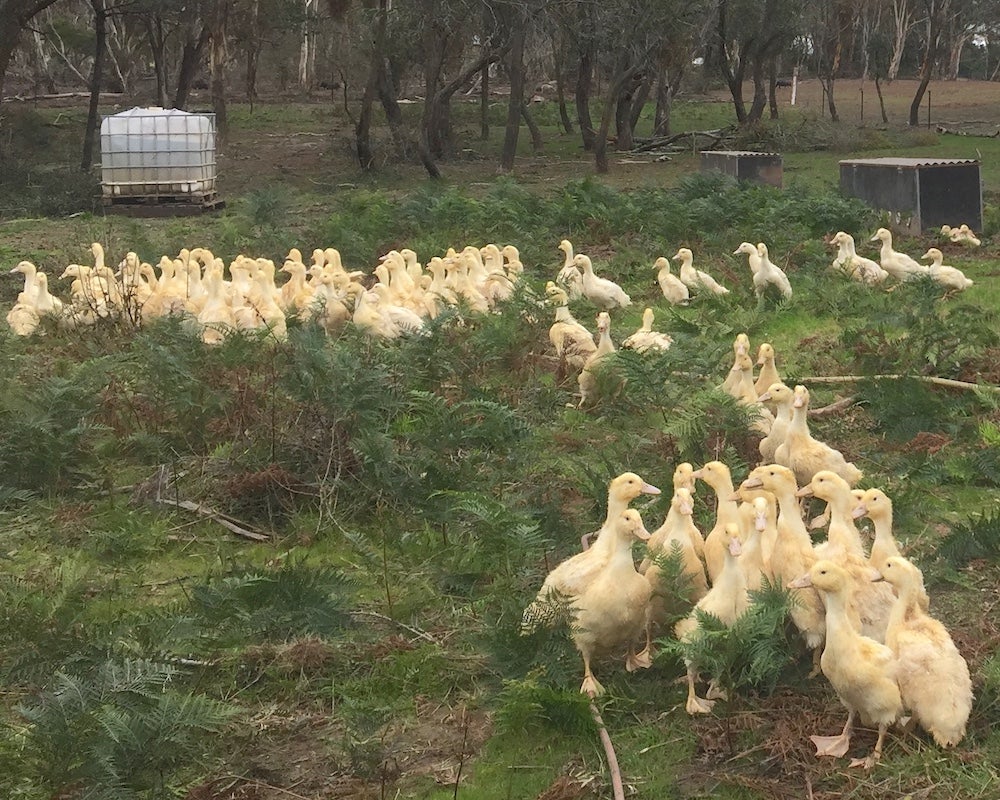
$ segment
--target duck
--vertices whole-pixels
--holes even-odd
[[[856,519],[866,517],[872,521],[874,526],[874,539],[869,552],[868,565],[875,570],[880,570],[888,558],[903,556],[893,535],[893,503],[883,490],[876,488],[870,488],[860,493],[851,515]],[[929,597],[922,584],[918,593],[918,600],[923,611],[929,611]]]
[[[558,247],[564,254],[564,263],[556,279],[556,283],[563,287],[571,301],[579,300],[584,296],[583,287],[583,277],[575,261],[573,245],[568,239],[562,239]]]
[[[36,312],[41,316],[50,315],[58,318],[62,316],[63,310],[63,304],[61,300],[50,293],[48,289],[48,279],[46,274],[39,270],[36,275],[36,285],[34,305]]]
[[[941,226],[941,234],[951,242],[976,247],[981,246],[981,241],[975,234],[967,224],[963,223],[959,226],[955,227],[946,224]]]
[[[945,626],[929,615],[921,605],[923,578],[919,569],[905,558],[894,556],[886,559],[877,577],[888,582],[898,594],[887,629],[886,644],[896,657],[896,676],[904,707],[910,711],[915,721],[930,734],[939,746],[947,748],[957,745],[964,737],[973,699],[972,685],[967,662],[958,650]]]
[[[781,378],[776,368],[776,355],[773,346],[767,342],[763,342],[758,349],[758,355],[756,363],[760,370],[754,385],[755,390],[758,396],[766,393],[773,384],[781,382]]]
[[[738,505],[733,498],[734,490],[730,469],[726,464],[720,461],[710,461],[694,472],[693,477],[707,483],[716,494],[716,516],[714,526],[705,537],[704,554],[709,581],[714,584],[725,563],[725,552],[729,538],[728,526],[733,525],[739,529]]]
[[[703,538],[692,518],[694,504],[692,493],[689,489],[682,487],[675,489],[667,515],[663,523],[651,536],[647,546],[648,554],[640,564],[639,572],[646,575],[656,592],[661,572],[655,561],[657,554],[670,555],[675,545],[679,549],[683,571],[689,581],[687,599],[694,604],[708,592],[708,582],[698,549],[703,549]]]
[[[753,276],[754,291],[758,298],[762,297],[768,285],[774,285],[784,298],[788,300],[792,295],[792,289],[785,272],[770,260],[768,248],[763,241],[756,245],[760,260],[760,268]]]
[[[699,550],[703,550],[703,539],[692,518],[693,510],[693,498],[690,489],[681,487],[675,489],[667,515],[662,525],[652,534],[647,544],[647,554],[638,568],[639,573],[645,575],[652,588],[649,621],[646,630],[646,647],[638,657],[642,660],[652,662],[653,640],[653,627],[664,622],[668,615],[680,610],[673,605],[681,598],[689,604],[697,603],[708,591],[708,584]],[[665,586],[661,567],[656,558],[671,556],[677,553],[684,582],[680,587]]]
[[[740,566],[744,573],[748,590],[755,591],[760,589],[765,579],[772,582],[773,578],[769,563],[769,556],[773,549],[773,544],[777,536],[776,523],[777,511],[773,495],[761,492],[752,492],[752,499],[740,503],[739,507],[742,547]]]
[[[688,303],[690,298],[689,288],[675,275],[671,273],[669,260],[662,256],[656,259],[653,266],[657,271],[657,281],[666,300],[674,305],[683,305]]]
[[[16,304],[7,312],[6,320],[10,329],[15,335],[24,337],[29,336],[36,331],[40,323],[40,316],[34,304],[34,300],[26,297],[23,292],[19,294]]]
[[[37,277],[38,270],[33,262],[27,260],[23,260],[10,270],[10,274],[21,273],[24,278],[24,284],[21,292],[27,297],[33,297],[37,289]]]
[[[610,335],[610,315],[602,310],[597,316],[598,343],[594,352],[586,361],[578,377],[578,384],[581,396],[577,407],[581,409],[584,405],[594,401],[599,390],[598,374],[603,360],[616,350]],[[619,383],[618,389],[622,388]]]
[[[644,353],[649,350],[665,351],[672,345],[673,339],[669,335],[653,331],[654,313],[652,308],[646,307],[643,313],[642,324],[638,330],[625,339],[622,343],[622,348],[635,350],[640,353]]]
[[[777,449],[784,442],[791,419],[792,407],[794,396],[791,388],[779,381],[770,385],[767,390],[758,396],[759,402],[772,404],[775,409],[774,418],[769,431],[761,440],[758,446],[763,464],[774,462]]]
[[[856,281],[869,285],[881,284],[889,277],[889,273],[876,261],[857,255],[854,237],[843,231],[838,231],[832,238],[832,243],[838,245],[839,251],[832,264],[833,269],[843,272]]]
[[[757,248],[754,244],[744,241],[733,251],[733,255],[745,254],[748,259],[748,265],[751,271],[752,276],[756,276],[761,267],[761,258]]]
[[[555,319],[549,330],[549,338],[560,361],[560,375],[564,366],[576,371],[582,370],[590,358],[595,354],[597,347],[592,333],[574,318],[568,307],[568,297],[565,289],[559,286],[555,282],[549,281],[545,289],[547,300],[555,306]]]
[[[961,291],[972,286],[974,281],[967,278],[962,271],[954,267],[943,264],[943,254],[939,249],[931,247],[921,258],[925,260],[932,260],[929,269],[929,276],[936,282],[954,291]]]
[[[906,254],[893,249],[891,232],[885,228],[879,228],[872,237],[871,241],[881,241],[880,256],[880,263],[883,269],[889,273],[895,280],[903,281],[915,279],[929,274],[929,268]]]
[[[763,489],[775,497],[778,509],[775,538],[769,563],[772,574],[779,585],[788,587],[790,583],[808,572],[817,559],[809,533],[802,518],[796,493],[798,489],[794,473],[788,468],[777,464],[766,464],[753,469],[741,485],[741,490]],[[819,660],[825,638],[825,612],[819,595],[811,588],[794,589],[790,617],[813,655],[813,668],[810,678],[820,673]]]
[[[750,341],[747,334],[740,332],[735,338],[733,344],[734,361],[733,366],[727,374],[725,379],[719,388],[724,391],[730,394],[734,394],[742,380],[742,377],[739,366],[740,356],[749,354],[750,350]]]
[[[626,668],[630,671],[652,665],[644,662],[633,653],[632,645],[647,624],[652,587],[647,579],[636,571],[631,548],[633,541],[648,541],[650,537],[637,510],[627,509],[613,521],[614,545],[608,560],[582,593],[568,597],[572,614],[571,637],[584,662],[584,675],[580,691],[593,698],[604,694],[604,688],[593,674],[591,663],[595,656],[624,645],[627,649]]]
[[[729,294],[729,290],[720,284],[709,274],[693,267],[693,255],[691,249],[683,247],[673,256],[673,260],[680,261],[680,269],[679,276],[681,281],[691,290],[704,290],[717,295]]]
[[[830,522],[826,541],[815,545],[814,550],[819,559],[833,561],[847,571],[853,583],[850,600],[856,607],[856,619],[861,633],[879,642],[884,642],[892,604],[892,595],[885,586],[872,582],[872,572],[852,515],[856,499],[845,481],[838,474],[826,470],[816,473],[811,482],[798,490],[797,497],[816,496],[827,502],[830,513]]]
[[[699,600],[691,614],[677,623],[674,628],[675,636],[682,642],[691,642],[700,628],[699,612],[710,614],[727,626],[732,626],[750,605],[745,575],[738,561],[742,548],[737,524],[731,524],[725,533],[724,565],[707,594]],[[695,685],[698,677],[698,665],[686,658],[688,692],[685,707],[689,715],[710,713],[715,701],[709,697],[697,697]],[[708,694],[713,695],[711,687]]]
[[[808,389],[804,386],[798,385],[793,389],[792,412],[784,441],[775,451],[775,460],[793,470],[800,485],[808,484],[816,473],[822,470],[831,470],[846,480],[849,485],[854,485],[863,477],[863,473],[852,463],[847,461],[840,452],[812,437],[808,427],[807,419],[810,397]]]
[[[236,327],[236,318],[232,308],[225,298],[223,283],[221,275],[214,275],[207,280],[207,299],[196,319],[202,327],[201,336],[203,342],[210,345],[221,344],[229,330]]]
[[[889,647],[859,633],[852,612],[850,600],[853,580],[844,568],[829,560],[819,560],[802,576],[789,584],[793,588],[814,587],[819,593],[825,606],[826,644],[820,661],[823,674],[827,677],[841,702],[848,709],[848,718],[840,736],[811,736],[818,756],[842,757],[848,751],[855,718],[859,717],[863,724],[878,726],[878,737],[873,750],[866,758],[852,760],[851,765],[871,769],[880,759],[887,728],[902,717],[903,703],[897,676],[897,658]]]
[[[582,270],[582,292],[592,302],[600,308],[607,310],[631,305],[631,300],[628,294],[615,282],[607,279],[598,277],[594,272],[591,259],[583,254],[577,254],[574,258],[574,264]]]
[[[501,249],[501,253],[506,261],[504,267],[510,280],[515,283],[519,280],[524,270],[524,266],[521,260],[519,251],[517,247],[511,244],[507,244]]]

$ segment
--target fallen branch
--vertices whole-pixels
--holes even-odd
[[[602,743],[608,759],[608,764],[611,777],[614,800],[625,800],[622,778],[615,751],[609,735],[598,710],[593,700],[590,704],[590,710],[597,726]]]
[[[367,616],[382,620],[394,624],[418,637],[435,644],[441,644],[433,636],[424,631],[401,622],[386,615],[376,612],[359,610],[355,610],[350,613],[359,616]]]
[[[32,102],[50,100],[80,98],[90,98],[91,92],[66,92],[28,96],[18,95],[8,96],[3,98],[3,102]],[[100,97],[108,97],[119,98],[125,96],[121,92],[100,92]]]
[[[992,133],[980,133],[963,130],[955,128],[950,128],[940,124],[936,126],[936,133],[964,136],[969,136],[981,138],[995,138],[1000,136],[1000,127]]]
[[[709,140],[713,146],[729,136],[733,129],[727,127],[718,129],[702,131],[687,131],[667,136],[644,140],[637,144],[630,152],[635,153],[641,153],[666,147],[689,137],[693,140],[699,135]]]
[[[996,386],[930,376],[919,376],[895,374],[883,374],[881,375],[859,376],[824,376],[801,378],[801,383],[854,383],[866,380],[897,380],[910,379],[926,383],[964,390],[980,390],[989,392],[1000,393],[1000,386]]]
[[[204,517],[211,519],[238,536],[257,542],[263,542],[270,541],[270,536],[252,530],[243,523],[219,511],[195,502],[186,500],[176,500],[164,497],[156,497],[152,502],[179,508],[192,512]]]
[[[811,417],[818,417],[827,416],[843,410],[855,402],[855,396],[848,397],[839,399],[828,405],[814,409],[809,409],[808,414]]]

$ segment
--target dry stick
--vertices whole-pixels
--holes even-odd
[[[359,610],[355,610],[350,613],[359,616],[364,616],[373,617],[396,625],[401,628],[408,631],[418,638],[421,638],[434,644],[441,644],[431,634],[401,622],[391,617],[377,612]]]
[[[174,500],[167,497],[156,498],[154,502],[180,508],[195,513],[213,520],[234,534],[253,541],[262,542],[270,541],[270,537],[265,534],[255,532],[236,522],[231,517],[204,505],[185,500]]]
[[[883,374],[881,375],[859,376],[824,376],[801,378],[802,383],[845,383],[858,382],[866,380],[897,380],[910,379],[922,382],[953,388],[965,390],[981,390],[989,392],[1000,393],[1000,386],[982,384],[930,376],[918,376],[895,374]]]
[[[590,710],[599,730],[599,734],[607,756],[609,769],[611,776],[614,800],[625,800],[622,778],[613,744],[595,703],[591,701]]]

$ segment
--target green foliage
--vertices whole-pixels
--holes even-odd
[[[37,777],[56,795],[73,785],[95,800],[120,800],[137,797],[162,797],[174,776],[204,758],[207,736],[218,733],[233,715],[232,708],[201,695],[186,692],[172,686],[177,673],[173,667],[145,660],[108,660],[89,670],[81,672],[58,672],[34,700],[23,704],[18,710],[27,722],[23,754]]]
[[[953,528],[938,544],[937,555],[953,566],[959,567],[967,565],[971,560],[986,559],[994,561],[1000,558],[1000,513],[991,512],[982,516],[970,518]]]
[[[930,386],[914,379],[894,380],[864,380],[858,386],[859,401],[866,404],[867,409],[875,422],[875,429],[895,441],[908,441],[922,431],[933,432],[951,424],[948,414],[944,413],[945,403],[939,394]]]
[[[346,603],[346,593],[350,583],[342,574],[330,568],[312,566],[300,560],[291,558],[282,564],[273,568],[237,569],[195,587],[192,592],[190,612],[194,618],[201,636],[224,645],[233,645],[250,641],[279,641],[298,635],[338,636],[351,622]]]
[[[697,665],[699,670],[711,676],[724,688],[731,691],[746,690],[766,694],[773,691],[787,666],[793,661],[796,651],[786,629],[786,619],[793,600],[789,591],[764,579],[761,589],[750,593],[751,605],[729,628],[717,618],[696,608],[699,627],[687,641],[668,640],[664,642],[665,651],[674,653]]]
[[[61,374],[41,375],[32,373],[30,362],[12,360],[8,362],[7,387],[0,401],[0,472],[8,484],[19,489],[50,492],[65,488],[81,478],[93,463],[96,440],[105,432],[93,415],[109,366],[108,359],[96,359],[79,364],[64,364]]]
[[[589,698],[574,689],[556,688],[541,681],[536,677],[528,677],[521,680],[506,680],[497,698],[498,705],[495,714],[497,729],[503,735],[523,735],[527,733],[542,735],[552,731],[574,736],[589,737],[595,733],[595,724],[589,708]]]

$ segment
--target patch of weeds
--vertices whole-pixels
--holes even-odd
[[[1000,513],[993,511],[982,516],[969,519],[965,522],[952,528],[951,532],[942,539],[938,545],[937,552],[939,556],[953,566],[961,567],[976,559],[985,559],[994,561],[1000,558]]]

